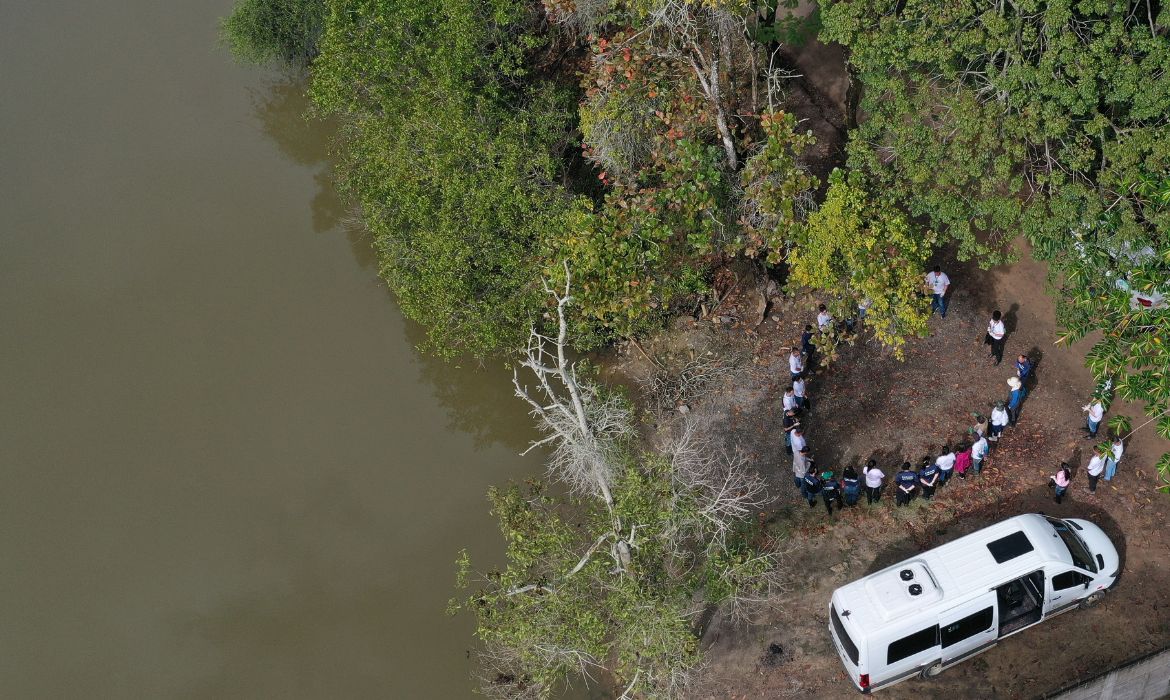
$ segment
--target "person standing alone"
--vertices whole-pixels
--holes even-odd
[[[1000,310],[995,310],[988,325],[985,343],[991,345],[991,357],[995,359],[995,365],[1002,363],[1006,334],[1006,329]]]
[[[1054,499],[1057,504],[1060,504],[1064,496],[1071,481],[1071,471],[1070,466],[1066,463],[1062,462],[1059,470],[1052,478],[1054,486]]]
[[[935,266],[931,272],[926,275],[926,285],[932,297],[931,306],[932,311],[938,310],[942,318],[945,318],[947,310],[946,294],[950,284],[949,276],[942,272],[940,266]]]

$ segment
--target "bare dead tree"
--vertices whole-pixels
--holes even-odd
[[[770,500],[765,480],[739,452],[715,448],[704,435],[704,428],[696,421],[686,420],[666,450],[671,460],[671,477],[678,497],[693,500],[694,522],[680,523],[678,537],[705,541],[707,556],[727,552],[729,538],[742,523],[758,515]],[[762,611],[772,608],[787,585],[786,553],[773,541],[757,542],[756,553],[736,565],[722,569],[720,575],[726,589],[734,592],[721,605],[733,622],[753,621]],[[678,542],[679,549],[686,546]]]
[[[556,301],[558,330],[556,338],[545,336],[533,326],[519,366],[531,370],[538,382],[534,390],[521,383],[518,368],[513,373],[514,394],[531,405],[531,411],[545,437],[532,443],[525,453],[543,445],[554,446],[548,463],[550,476],[567,484],[573,492],[597,497],[603,500],[613,519],[611,551],[618,569],[625,570],[630,566],[632,533],[625,533],[620,520],[615,513],[612,486],[619,454],[618,445],[633,435],[633,422],[628,407],[615,396],[603,394],[596,385],[579,379],[576,363],[568,360],[566,308],[572,303],[570,269],[565,262],[565,286],[562,294],[544,282],[544,291]]]
[[[639,380],[639,387],[649,408],[660,415],[702,398],[708,391],[722,382],[732,381],[745,373],[748,359],[729,352],[718,354],[710,352],[693,357],[680,365],[668,362],[663,366],[659,366],[654,372]]]

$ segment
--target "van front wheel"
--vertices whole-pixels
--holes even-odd
[[[1082,609],[1087,609],[1095,606],[1105,597],[1106,593],[1104,590],[1099,590],[1094,592],[1082,600],[1078,606]]]
[[[936,677],[944,671],[942,662],[940,661],[923,669],[920,675],[924,679],[931,679]]]

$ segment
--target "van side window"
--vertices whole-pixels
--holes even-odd
[[[931,648],[937,646],[939,627],[935,625],[900,639],[890,644],[888,648],[887,664],[891,664]]]
[[[941,646],[944,648],[962,641],[987,630],[992,626],[993,618],[993,608],[990,607],[956,621],[941,628]]]
[[[1053,576],[1052,581],[1053,590],[1062,590],[1082,585],[1089,580],[1088,577],[1076,571],[1071,570]]]
[[[844,647],[847,654],[854,665],[858,664],[859,654],[858,649],[844,628],[835,608],[831,606],[831,621],[838,638]]]

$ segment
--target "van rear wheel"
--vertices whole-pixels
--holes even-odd
[[[942,662],[940,661],[923,669],[920,675],[922,679],[931,679],[936,677],[944,671]]]
[[[1086,609],[1096,606],[1106,595],[1106,590],[1099,590],[1094,592],[1082,600],[1078,606],[1082,609]]]

